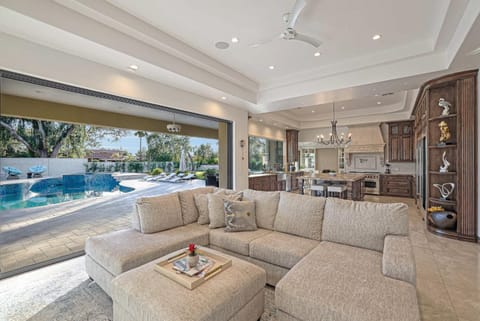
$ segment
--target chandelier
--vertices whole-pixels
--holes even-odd
[[[352,134],[350,133],[349,133],[347,138],[346,139],[344,133],[341,133],[340,137],[339,135],[338,137],[337,130],[337,121],[335,118],[335,103],[333,103],[333,119],[331,122],[331,131],[329,135],[329,139],[325,140],[323,134],[318,136],[317,137],[317,142],[324,145],[341,148],[346,146],[351,142],[352,138]]]
[[[173,113],[173,123],[169,124],[168,123],[166,127],[168,131],[168,132],[173,133],[179,133],[181,130],[181,125],[175,123],[175,113]]]

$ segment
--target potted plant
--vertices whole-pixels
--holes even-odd
[[[199,260],[199,256],[196,252],[196,246],[194,243],[190,243],[189,245],[187,259],[188,266],[191,268],[196,266],[198,264]]]
[[[206,170],[205,174],[206,186],[217,186],[218,188],[217,177],[217,171],[214,169],[210,168]]]

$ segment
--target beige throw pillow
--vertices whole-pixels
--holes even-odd
[[[254,201],[238,201],[224,200],[225,223],[226,227],[225,232],[252,231],[257,230],[256,220],[255,203]]]
[[[183,222],[179,199],[177,193],[170,194],[151,197],[145,197],[137,199],[136,204],[136,209],[141,232],[146,234],[158,232],[183,225]]]
[[[242,199],[243,193],[238,191],[237,193],[227,195],[223,194],[207,194],[208,202],[208,214],[210,223],[209,224],[209,228],[213,229],[214,228],[225,227],[225,219],[224,204],[224,200],[232,200],[239,201]]]
[[[199,214],[197,223],[202,225],[207,224],[209,223],[208,204],[208,200],[207,195],[209,194],[195,194],[194,197],[195,204]]]
[[[188,190],[178,192],[181,208],[184,226],[191,223],[197,222],[199,215],[198,209],[194,200],[194,196],[198,194],[205,194],[213,192],[213,187],[205,187],[203,188],[199,188]]]

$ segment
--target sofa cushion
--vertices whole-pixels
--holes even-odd
[[[256,239],[250,243],[250,247],[249,256],[272,264],[287,268],[291,268],[296,264],[314,248],[321,242],[280,232],[273,232],[271,233]]]
[[[405,281],[415,285],[416,283],[416,274],[414,258],[411,244],[409,238],[406,236],[387,235],[385,239],[384,244],[382,267],[382,271],[384,275],[392,278]]]
[[[225,227],[225,219],[224,200],[230,200],[241,201],[243,193],[238,191],[237,193],[227,194],[221,193],[207,194],[208,204],[209,228],[214,228]]]
[[[383,276],[381,267],[382,263],[382,254],[375,251],[322,241],[319,246],[312,250],[303,260],[293,267],[287,275],[277,284],[275,294],[275,304],[278,309],[299,320],[319,321],[324,320],[347,321],[382,321],[386,320],[393,321],[420,321],[415,287],[408,283]]]
[[[200,194],[204,194],[213,192],[213,187],[206,187],[202,188],[198,188],[189,190],[179,191],[178,194],[179,199],[182,213],[183,223],[184,225],[192,223],[197,222],[199,215],[194,199],[194,195]]]
[[[321,238],[322,222],[325,203],[325,198],[321,197],[314,197],[287,192],[281,192],[280,197],[277,214],[275,219],[274,226],[275,231],[277,231],[304,237],[319,241]]]
[[[259,191],[248,189],[243,191],[243,200],[255,201],[256,213],[256,220],[257,226],[261,228],[273,230],[275,218],[277,212],[280,196],[280,192],[271,192]]]
[[[408,209],[407,205],[400,203],[386,203],[358,202],[333,198],[328,198],[326,203],[323,223],[322,240],[330,241],[364,248],[379,251],[383,250],[385,236],[389,234],[398,235],[408,235]]]
[[[234,233],[230,233],[226,232],[222,229],[214,229],[210,231],[210,244],[223,249],[247,256],[249,255],[249,244],[254,240],[268,234],[273,232],[268,230],[262,229],[258,229],[255,231],[247,231]]]
[[[132,229],[117,231],[88,238],[85,245],[85,251],[92,259],[114,275],[117,275],[131,269],[139,266],[183,247],[187,247],[189,243],[193,243],[201,245],[208,245],[209,240],[207,227],[194,223],[188,225],[152,234],[144,234]]]
[[[255,207],[255,203],[252,201],[240,201],[224,200],[225,220],[225,232],[253,231],[257,229],[256,220]]]
[[[195,204],[198,211],[199,215],[197,223],[201,225],[204,225],[209,223],[208,210],[208,199],[207,194],[195,194],[194,197]]]
[[[143,197],[136,200],[136,208],[138,215],[140,227],[140,231],[143,233],[153,233],[169,229],[183,225],[183,221],[182,216],[179,199],[177,193],[173,193],[169,194],[150,197]]]

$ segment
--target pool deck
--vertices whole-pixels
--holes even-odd
[[[38,266],[65,257],[75,256],[83,253],[86,237],[130,227],[130,215],[134,209],[134,202],[138,197],[162,194],[204,186],[205,182],[201,180],[194,180],[182,183],[172,183],[150,182],[138,180],[122,180],[122,185],[136,188],[132,192],[114,196],[93,198],[40,207],[0,211],[0,278],[5,277],[17,271],[19,272],[30,266]]]

